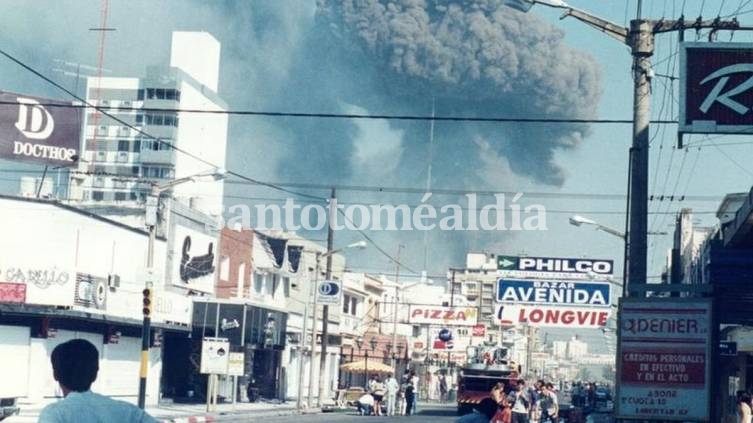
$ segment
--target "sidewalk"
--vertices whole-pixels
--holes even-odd
[[[167,403],[151,406],[147,405],[146,411],[162,423],[192,423],[236,421],[242,418],[256,418],[261,417],[319,413],[320,409],[307,409],[297,410],[295,402],[278,403],[258,401],[254,403],[218,404],[216,412],[206,413],[206,404],[175,404]],[[43,407],[54,400],[49,400],[39,403],[20,403],[21,411],[20,415],[10,417],[2,423],[29,423],[36,422]],[[129,402],[134,402],[129,399],[123,399]]]

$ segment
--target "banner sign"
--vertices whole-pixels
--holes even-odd
[[[607,282],[583,282],[543,280],[533,280],[505,279],[498,279],[497,292],[497,301],[502,303],[523,304],[535,304],[557,306],[575,306],[610,307],[611,284]]]
[[[617,394],[617,419],[651,419],[689,421],[709,421],[710,386],[711,322],[711,303],[707,300],[695,300],[681,301],[675,298],[661,299],[625,298],[621,304]]]
[[[75,166],[79,157],[82,121],[82,109],[72,107],[71,103],[5,92],[0,92],[0,157],[7,159],[40,163],[55,166]]]
[[[595,276],[608,276],[613,274],[613,261],[609,260],[574,258],[530,257],[506,256],[498,255],[497,260],[497,268],[500,276],[525,278],[529,277],[540,278],[585,279]]]
[[[611,308],[575,307],[556,307],[540,305],[501,304],[497,307],[495,316],[498,324],[502,326],[515,326],[521,324],[527,324],[534,327],[555,327],[577,329],[593,329],[605,327],[611,314]]]
[[[453,351],[464,352],[467,346],[471,345],[471,337],[468,330],[463,331],[455,328],[440,328],[436,327],[430,329],[430,335],[431,343],[429,345],[431,352],[442,352]]]
[[[409,324],[447,325],[474,326],[477,324],[478,310],[474,307],[455,307],[433,306],[419,306],[411,305],[409,309]]]
[[[753,105],[753,81],[749,80],[753,72],[753,44],[743,43],[709,43],[690,42],[681,44],[680,57],[680,112],[679,133],[751,133],[751,125],[752,121],[750,109]]]
[[[1,297],[0,302],[11,302],[18,303],[23,296],[25,304],[61,306],[74,306],[74,292],[76,285],[76,273],[61,266],[36,263],[36,259],[30,258],[18,261],[0,257],[0,289]],[[24,289],[18,286],[24,284]]]

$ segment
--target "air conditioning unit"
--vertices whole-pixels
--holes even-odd
[[[105,182],[104,178],[100,177],[98,177],[94,179],[93,186],[99,188],[104,187],[105,183]]]
[[[96,154],[96,160],[99,161],[106,161],[107,157],[107,153],[104,151],[97,151]]]
[[[98,136],[108,136],[108,126],[104,125],[101,125],[97,127],[97,131],[96,132]]]
[[[120,276],[116,274],[109,274],[108,277],[108,287],[112,289],[114,289],[120,287]]]
[[[126,126],[122,126],[119,128],[118,135],[118,136],[125,137],[131,136],[130,135],[130,128]]]
[[[100,100],[99,102],[99,106],[102,107],[109,107],[110,105],[110,101],[108,100]]]
[[[128,152],[120,151],[122,152],[118,152],[117,157],[117,162],[128,162]]]
[[[121,107],[125,108],[129,108],[132,107],[132,101],[128,100],[125,100],[121,101]]]
[[[117,179],[113,181],[113,187],[116,189],[123,189],[127,188],[126,183],[126,182],[122,180]]]

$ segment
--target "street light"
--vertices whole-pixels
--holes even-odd
[[[150,313],[152,305],[152,289],[154,274],[154,255],[157,221],[157,211],[159,203],[159,198],[162,193],[182,183],[193,182],[203,178],[210,178],[215,181],[223,180],[227,170],[220,168],[190,176],[180,178],[161,184],[154,183],[151,187],[149,196],[147,200],[145,214],[145,223],[148,227],[149,233],[147,256],[147,277],[144,290],[144,305],[142,329],[142,342],[140,362],[140,374],[138,398],[138,405],[141,409],[145,409],[146,384],[148,369],[148,354],[150,341],[151,319]]]
[[[618,237],[625,240],[626,236],[624,232],[618,230],[601,224],[591,219],[578,215],[574,215],[569,218],[570,225],[571,224],[579,227],[583,225],[591,225],[596,227],[596,229],[610,234]]]
[[[356,344],[359,350],[364,353],[365,360],[365,364],[364,377],[365,378],[364,385],[368,391],[368,383],[369,379],[368,372],[368,358],[369,360],[368,348],[364,350],[364,337],[360,336],[356,338]],[[369,346],[373,354],[375,350],[377,345],[377,341],[373,336],[369,341]]]
[[[326,390],[325,379],[324,375],[326,368],[327,344],[328,306],[323,306],[321,347],[320,358],[320,371],[319,375],[318,398],[319,406],[321,406]],[[307,405],[310,408],[312,404],[314,372],[313,360],[315,356],[316,342],[316,329],[318,297],[315,289],[313,303],[313,317],[311,345],[311,363],[309,375],[310,380],[309,385]],[[364,249],[368,246],[364,240],[352,243],[340,248],[323,252],[317,250],[316,255],[314,286],[318,289],[318,285],[321,259],[331,256],[347,249]],[[328,279],[331,277],[329,265],[327,267],[327,273],[325,277]]]

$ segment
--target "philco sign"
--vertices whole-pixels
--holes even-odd
[[[680,75],[680,113],[679,132],[684,133],[750,133],[753,118],[753,44],[743,43],[694,43],[683,43],[680,53],[681,64]]]
[[[431,306],[410,306],[409,323],[414,324],[447,325],[475,326],[477,323],[477,309],[472,307],[453,307]]]
[[[608,276],[613,274],[613,260],[573,258],[538,257],[498,256],[497,258],[497,268],[500,276],[526,278],[530,277],[537,278],[580,279],[586,279],[593,275],[600,276]]]
[[[0,96],[0,157],[13,160],[36,162],[59,166],[74,166],[79,156],[80,137],[82,122],[81,110],[71,107],[72,103],[2,92]]]

